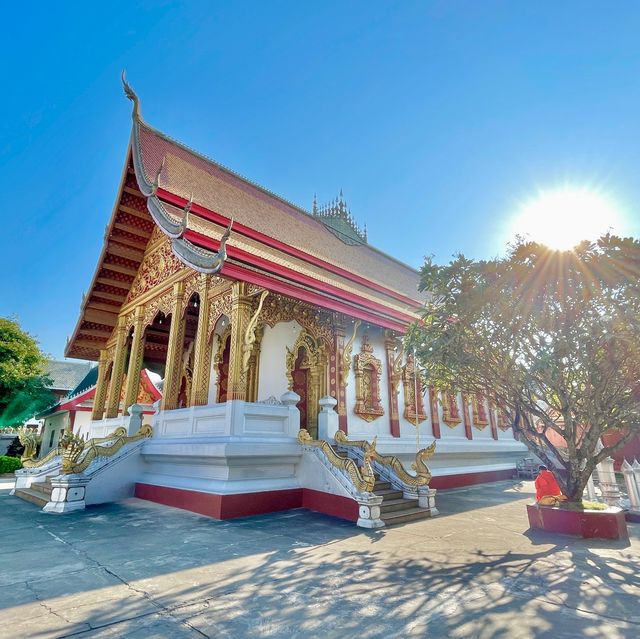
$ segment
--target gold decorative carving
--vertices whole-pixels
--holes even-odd
[[[170,240],[164,236],[164,240],[156,245],[152,246],[152,250],[148,251],[144,256],[125,302],[125,304],[139,297],[146,292],[157,286],[163,284],[170,277],[182,269],[187,269],[173,253]],[[153,234],[150,240],[153,241]]]
[[[110,366],[107,349],[100,350],[98,369],[98,376],[92,412],[92,420],[98,420],[102,419],[104,411],[107,391],[107,386],[109,381],[107,375],[109,365]]]
[[[302,348],[304,355],[299,367],[309,371],[307,386],[307,429],[314,435],[317,431],[317,419],[319,406],[318,404],[320,397],[326,393],[327,348],[321,340],[316,338],[304,329],[302,329],[291,350],[287,346],[286,363],[287,376],[289,384],[289,390],[293,390],[294,381],[293,374],[300,350]]]
[[[404,402],[405,406],[404,411],[404,418],[414,424],[424,422],[427,418],[423,398],[423,391],[426,386],[424,378],[416,366],[412,353],[409,353],[403,371]],[[416,405],[417,407],[417,416],[416,413]]]
[[[128,302],[138,297],[147,291],[163,283],[169,277],[180,270],[186,268],[172,252],[170,241],[166,238],[163,242],[158,245],[155,250],[151,251],[144,256],[143,261],[133,282],[128,296],[126,302]]]
[[[382,372],[382,362],[373,353],[373,348],[369,341],[368,335],[365,331],[362,339],[361,352],[354,357],[354,369],[356,381],[356,401],[354,412],[369,423],[384,414],[384,409],[381,402],[380,393],[380,383]]]
[[[169,334],[168,349],[165,370],[165,378],[163,389],[162,410],[171,410],[177,407],[179,388],[181,377],[181,367],[184,344],[185,320],[182,311],[184,303],[184,282],[178,282],[173,286],[171,315],[172,319]]]
[[[228,290],[217,295],[211,299],[209,306],[209,325],[208,330],[210,338],[215,329],[220,317],[224,315],[231,321],[231,316],[232,300],[231,291]]]
[[[242,366],[244,374],[247,375],[249,364],[253,351],[256,340],[256,330],[259,318],[265,299],[269,294],[269,290],[263,290],[260,295],[257,308],[249,321],[245,332],[242,353]]]
[[[477,393],[472,396],[472,402],[473,422],[474,426],[480,430],[483,430],[489,423],[489,419],[485,405],[485,399],[483,395]]]
[[[370,462],[371,452],[369,458],[365,456],[362,467],[358,468],[357,464],[352,459],[344,458],[337,454],[331,445],[327,442],[323,440],[314,440],[306,429],[301,429],[298,434],[298,440],[300,444],[320,448],[330,463],[335,467],[345,471],[348,475],[354,487],[360,492],[372,492],[376,480]]]
[[[151,325],[154,321],[158,313],[162,313],[166,316],[170,315],[172,311],[172,301],[173,297],[172,290],[169,289],[146,304],[144,308],[144,314],[143,325],[145,328]]]
[[[119,409],[125,362],[126,356],[127,328],[124,317],[120,316],[116,330],[116,341],[113,367],[112,367],[108,399],[106,413],[107,418],[118,417]]]
[[[99,457],[111,457],[125,445],[152,436],[153,432],[150,425],[143,425],[138,432],[131,436],[127,436],[126,430],[121,427],[117,429],[110,435],[104,438],[95,438],[86,442],[81,438],[71,434],[63,443],[62,474],[73,474],[80,473],[87,469],[93,460]],[[106,445],[100,444],[112,442]]]
[[[416,475],[411,475],[405,470],[404,466],[398,457],[391,455],[380,455],[373,445],[364,440],[349,440],[346,434],[341,431],[337,431],[334,438],[337,443],[342,446],[353,446],[361,449],[366,452],[369,451],[372,460],[391,468],[402,483],[411,486],[423,486],[428,485],[432,477],[430,471],[424,462],[434,454],[436,447],[436,440],[429,447],[419,450],[416,455],[415,461],[412,465],[412,469],[416,471]]]
[[[361,324],[361,320],[355,320],[353,326],[353,333],[343,349],[342,366],[341,372],[343,385],[345,389],[348,384],[348,378],[351,364],[352,350],[357,331]]]
[[[451,429],[461,423],[462,419],[457,401],[456,395],[451,393],[443,393],[442,403],[443,411],[443,420]]]
[[[277,323],[295,320],[306,330],[317,339],[321,340],[327,345],[331,344],[333,337],[333,321],[330,313],[325,312],[300,300],[295,300],[281,295],[273,294],[265,302],[259,321],[260,325],[267,325],[273,328]]]

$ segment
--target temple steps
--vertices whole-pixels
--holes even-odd
[[[49,501],[49,497],[45,495],[45,493],[35,490],[31,488],[21,488],[15,490],[15,496],[23,500],[34,504],[40,507],[44,507]]]
[[[418,520],[425,519],[430,517],[430,510],[415,506],[385,514],[382,514],[381,518],[387,527],[406,523]],[[408,502],[415,504],[415,500],[405,500]]]
[[[403,498],[403,492],[392,488],[377,490],[374,489],[374,493],[379,496],[382,496],[385,501],[395,500]],[[409,502],[412,500],[407,500],[405,501]]]
[[[431,517],[430,509],[420,508],[417,504],[417,500],[404,498],[402,491],[394,489],[390,482],[381,480],[379,475],[375,473],[376,481],[373,488],[373,493],[384,498],[380,507],[380,517],[387,527],[398,525]],[[336,450],[337,455],[344,459],[348,458],[348,453],[343,450]]]
[[[42,507],[46,505],[50,501],[52,490],[51,480],[49,479],[43,482],[33,482],[29,488],[24,488],[16,489],[15,496],[29,502]]]

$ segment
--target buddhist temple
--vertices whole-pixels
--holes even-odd
[[[69,461],[71,446],[51,450],[46,461],[27,464],[15,487],[26,495],[39,484],[50,512],[61,512],[128,494],[224,519],[302,506],[353,520],[369,528],[435,514],[435,490],[509,478],[527,449],[515,439],[504,414],[482,396],[444,395],[426,385],[416,361],[403,348],[402,335],[417,318],[423,299],[416,269],[368,244],[366,227],[357,223],[342,194],[321,206],[314,195],[309,212],[165,135],[143,120],[138,96],[123,78],[125,92],[133,104],[131,137],[101,252],[65,355],[100,363],[92,388],[87,436],[96,442]],[[156,393],[149,393],[149,373],[163,379]],[[90,454],[109,460],[86,462]],[[121,451],[103,455],[102,447]]]

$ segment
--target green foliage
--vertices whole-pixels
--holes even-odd
[[[45,369],[46,359],[40,350],[36,341],[27,333],[22,330],[15,319],[0,318],[0,427],[14,426],[22,423],[52,403],[53,396],[46,386],[49,381],[44,373]]]
[[[5,456],[0,456],[0,474],[7,473],[11,473],[18,469],[22,468],[22,464],[19,458],[15,457]]]
[[[575,502],[595,464],[628,441],[640,427],[640,241],[606,235],[593,244],[585,241],[571,251],[557,252],[538,244],[518,240],[505,258],[475,263],[461,255],[444,267],[427,260],[422,270],[422,288],[432,293],[424,307],[423,321],[412,326],[407,339],[409,347],[415,347],[430,383],[442,389],[481,393],[507,412],[522,440],[548,465],[562,468],[558,480],[565,493]],[[596,453],[596,444],[603,433],[616,429],[626,434],[617,445]],[[556,445],[564,438],[567,449]]]

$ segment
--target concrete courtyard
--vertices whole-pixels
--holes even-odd
[[[49,515],[9,495],[7,480],[0,484],[0,517],[3,535],[0,551],[0,636],[4,639],[78,636],[102,638],[303,637],[462,637],[494,638],[640,637],[640,525],[630,525],[631,544],[580,540],[529,532],[524,507],[533,494],[531,483],[506,482],[440,493],[441,517],[380,531],[364,531],[347,522],[302,510],[224,522],[134,499],[63,516]]]

